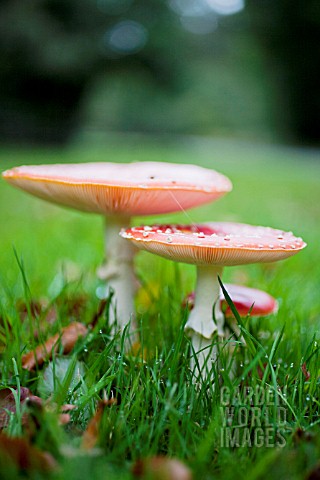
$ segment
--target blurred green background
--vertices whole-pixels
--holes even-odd
[[[320,58],[320,11],[317,0],[164,0],[0,0],[0,140],[5,142],[64,143],[97,132],[139,132],[159,134],[199,135],[309,145],[318,145],[320,136],[320,95],[318,77]]]

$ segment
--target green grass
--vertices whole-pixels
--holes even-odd
[[[104,144],[101,140],[60,150],[5,148],[0,149],[0,170],[27,163],[98,161],[161,161],[193,163],[214,168],[229,176],[234,184],[233,192],[217,202],[188,212],[145,219],[135,219],[136,223],[153,221],[190,223],[190,221],[229,220],[265,225],[291,230],[308,243],[307,249],[290,259],[276,264],[226,268],[222,280],[241,283],[266,290],[278,299],[280,307],[277,315],[263,319],[249,319],[244,322],[243,331],[248,347],[237,346],[233,354],[238,367],[232,380],[227,373],[230,363],[226,345],[221,347],[221,364],[214,366],[215,390],[207,385],[193,386],[188,368],[189,344],[182,331],[186,313],[181,308],[181,300],[194,286],[195,272],[193,267],[175,264],[141,252],[136,259],[137,274],[153,297],[147,305],[137,304],[142,345],[148,350],[148,361],[123,353],[120,340],[111,343],[106,322],[106,310],[85,339],[79,341],[71,355],[69,374],[55,383],[52,395],[56,404],[73,403],[79,406],[72,414],[72,423],[66,427],[58,426],[56,413],[43,412],[32,442],[55,456],[62,467],[52,475],[54,479],[104,478],[131,479],[130,469],[137,459],[159,454],[180,458],[192,468],[196,478],[213,479],[304,478],[317,464],[320,455],[319,354],[320,299],[319,290],[319,190],[320,168],[316,153],[230,142],[189,139],[152,141],[142,137],[124,138],[114,136]],[[0,337],[2,386],[28,386],[34,394],[45,396],[42,368],[31,374],[21,368],[21,354],[67,325],[73,319],[89,324],[98,307],[96,269],[103,257],[102,218],[66,210],[31,197],[1,182],[0,187]],[[262,424],[264,446],[246,444],[238,448],[226,445],[225,435],[229,426],[224,424],[228,410],[222,399],[225,386],[233,398],[235,422],[241,413],[252,435],[259,433],[252,417],[254,407],[262,414],[269,413],[269,421]],[[89,455],[79,450],[82,434],[99,398],[113,394],[119,398],[118,405],[106,409],[100,427],[100,452]],[[58,311],[54,324],[46,323],[45,312],[34,318],[29,302],[43,298]],[[11,419],[8,430],[13,435],[26,434],[19,413]],[[0,478],[16,478],[17,473],[2,462],[0,454]],[[80,381],[72,381],[72,368],[81,362],[83,373]],[[86,299],[77,311],[69,306],[80,296]],[[24,322],[19,314],[18,302],[27,304]],[[275,402],[257,395],[278,392]],[[287,417],[282,424],[277,417],[280,406]],[[254,392],[252,406],[243,393]],[[273,446],[278,437],[286,445],[282,448]],[[304,363],[311,377],[307,380],[301,368]],[[240,427],[239,436],[246,434],[245,427]],[[39,340],[33,335],[42,328]],[[269,448],[265,439],[270,435]]]

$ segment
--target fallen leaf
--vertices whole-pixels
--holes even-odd
[[[29,424],[33,416],[32,412],[36,409],[56,410],[57,406],[49,402],[44,402],[40,397],[33,395],[29,389],[25,387],[20,387],[20,407],[22,408],[26,405],[28,406],[28,410],[23,412],[22,419],[22,425],[25,427],[30,427]],[[13,390],[17,391],[16,387],[14,388],[5,388],[0,391],[0,431],[9,425],[10,418],[10,414],[15,414],[17,407],[14,395],[12,391]],[[69,404],[60,406],[59,423],[63,425],[70,422],[71,418],[69,412],[77,408],[77,406]]]
[[[41,366],[46,360],[50,360],[52,358],[53,352],[57,352],[61,343],[63,349],[63,353],[67,354],[71,351],[79,338],[85,336],[87,333],[87,327],[78,322],[73,322],[67,327],[63,328],[61,334],[57,334],[49,338],[43,345],[39,345],[34,351],[29,352],[22,357],[22,367],[30,371],[34,369],[36,365]]]
[[[8,426],[10,418],[10,413],[15,415],[17,406],[13,392],[9,387],[4,389],[0,390],[0,430]],[[27,401],[31,401],[38,404],[42,404],[42,400],[38,397],[33,395],[29,389],[25,387],[20,387],[20,406],[23,407]],[[25,412],[22,417],[22,423],[26,424],[28,415]],[[12,389],[16,391],[16,388]]]
[[[20,470],[27,471],[32,471],[37,470],[47,472],[54,470],[57,466],[57,463],[50,453],[44,452],[32,445],[24,438],[10,437],[3,433],[0,433],[0,455],[4,461],[15,465]]]
[[[135,463],[132,469],[133,475],[137,478],[152,480],[192,480],[192,473],[190,469],[184,464],[180,461],[176,459],[172,459],[165,457],[159,456],[149,458],[140,460]]]
[[[73,392],[75,387],[78,394],[85,394],[85,383],[83,380],[86,370],[83,362],[79,361],[74,362],[74,358],[70,356],[60,356],[56,355],[54,359],[47,364],[39,376],[38,389],[42,397],[47,398],[55,394],[62,384],[68,372],[71,376],[69,379],[69,388]],[[72,372],[68,371],[72,367]]]
[[[88,330],[86,326],[85,327],[82,323],[76,322],[72,322],[69,326],[62,329],[61,343],[64,347],[63,352],[66,354],[70,353],[78,339],[85,336],[87,334]]]
[[[92,418],[89,422],[86,430],[83,435],[82,442],[82,448],[85,450],[92,450],[97,444],[99,440],[99,431],[101,419],[104,412],[105,408],[117,404],[117,400],[114,398],[107,400],[102,400],[98,403],[95,415]]]

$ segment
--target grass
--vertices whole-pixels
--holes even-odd
[[[68,371],[51,383],[40,368],[31,373],[21,368],[21,355],[75,320],[89,324],[99,308],[99,283],[94,274],[103,257],[102,221],[99,217],[66,210],[33,198],[1,182],[0,187],[1,250],[0,255],[0,310],[1,386],[18,387],[27,387],[35,394],[45,398],[50,394],[56,406],[71,402],[79,407],[72,412],[72,422],[64,428],[58,425],[56,412],[51,411],[31,412],[37,426],[32,436],[22,425],[23,411],[12,416],[7,430],[11,435],[29,436],[33,444],[52,453],[59,463],[60,469],[50,474],[54,479],[105,478],[130,479],[132,466],[136,460],[158,454],[177,457],[191,467],[196,479],[223,479],[306,478],[318,464],[320,457],[319,353],[320,297],[318,292],[320,273],[318,246],[319,193],[320,164],[315,160],[318,153],[229,142],[189,139],[153,141],[140,137],[124,138],[113,136],[104,144],[101,140],[60,150],[5,148],[0,149],[0,170],[27,163],[146,160],[193,163],[217,169],[230,177],[234,185],[233,192],[217,202],[188,212],[147,219],[135,219],[136,223],[157,221],[190,223],[190,221],[231,220],[283,228],[303,237],[309,248],[283,263],[226,268],[222,280],[264,289],[277,298],[280,306],[278,314],[264,319],[240,319],[247,347],[237,345],[233,353],[238,368],[232,379],[229,374],[230,362],[226,344],[221,346],[221,362],[214,366],[215,388],[207,384],[193,386],[189,370],[189,344],[182,331],[187,314],[181,307],[182,298],[194,287],[195,271],[191,266],[177,265],[140,252],[136,261],[137,273],[144,287],[138,295],[137,306],[141,343],[147,358],[143,360],[140,353],[124,354],[121,339],[112,342],[106,325],[108,313],[105,308],[87,336],[79,340],[71,354]],[[119,403],[105,409],[100,424],[99,451],[81,451],[82,434],[95,410],[98,399],[114,395]],[[0,478],[17,478],[18,472],[3,461],[0,453]],[[34,314],[31,301],[40,300],[46,305],[42,311]],[[52,368],[58,370],[61,356],[54,357]],[[47,321],[51,306],[55,311],[54,322]],[[39,472],[31,478],[43,478]],[[81,372],[74,378],[74,370]],[[229,429],[236,424],[242,427]]]

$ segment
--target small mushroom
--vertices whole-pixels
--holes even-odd
[[[218,278],[222,275],[223,267],[254,263],[279,261],[295,254],[306,246],[302,239],[295,237],[292,233],[261,226],[254,226],[236,223],[221,222],[187,226],[172,225],[156,225],[149,228],[149,234],[147,238],[143,235],[143,228],[126,229],[121,232],[122,237],[127,239],[137,247],[175,261],[197,265],[197,281],[195,293],[195,305],[185,326],[186,333],[191,337],[194,350],[197,354],[197,359],[192,356],[191,367],[197,377],[201,374],[206,377],[206,369],[210,370],[210,362],[216,360],[217,350],[213,342],[214,334],[224,337],[224,317],[221,310],[219,301],[220,289]]]
[[[246,317],[249,313],[251,317],[260,317],[270,315],[276,313],[278,310],[278,303],[272,296],[265,292],[260,290],[240,285],[230,284],[223,284],[226,290],[241,317]],[[223,291],[220,288],[219,298],[220,304],[220,308],[231,329],[244,344],[245,343],[238,325],[229,305],[225,299]],[[192,292],[187,295],[183,302],[183,308],[187,307],[190,311],[194,308],[195,300],[195,292]],[[227,329],[225,329],[225,334],[227,334]],[[233,351],[231,347],[229,351]]]
[[[277,312],[278,308],[278,303],[272,296],[265,292],[260,290],[240,285],[230,284],[224,284],[225,287],[240,316],[245,317],[250,313],[250,317],[257,317],[270,315]],[[227,302],[221,289],[219,295],[220,304],[220,308],[226,318],[233,318],[232,312]],[[195,293],[192,292],[186,296],[183,303],[183,307],[188,307],[190,311],[194,308],[195,300]]]
[[[131,216],[161,214],[183,210],[215,200],[232,189],[231,182],[224,176],[214,171],[197,166],[149,162],[126,164],[100,163],[66,164],[27,166],[18,167],[5,171],[2,175],[5,180],[17,187],[45,200],[82,211],[103,214],[107,219],[105,234],[105,245],[107,261],[100,271],[100,275],[115,292],[110,310],[110,321],[121,330],[132,320],[130,334],[133,342],[135,336],[133,332],[135,327],[133,316],[134,277],[133,268],[134,248],[119,238],[119,230],[130,225]],[[144,238],[148,238],[148,230],[146,227],[143,231]]]

